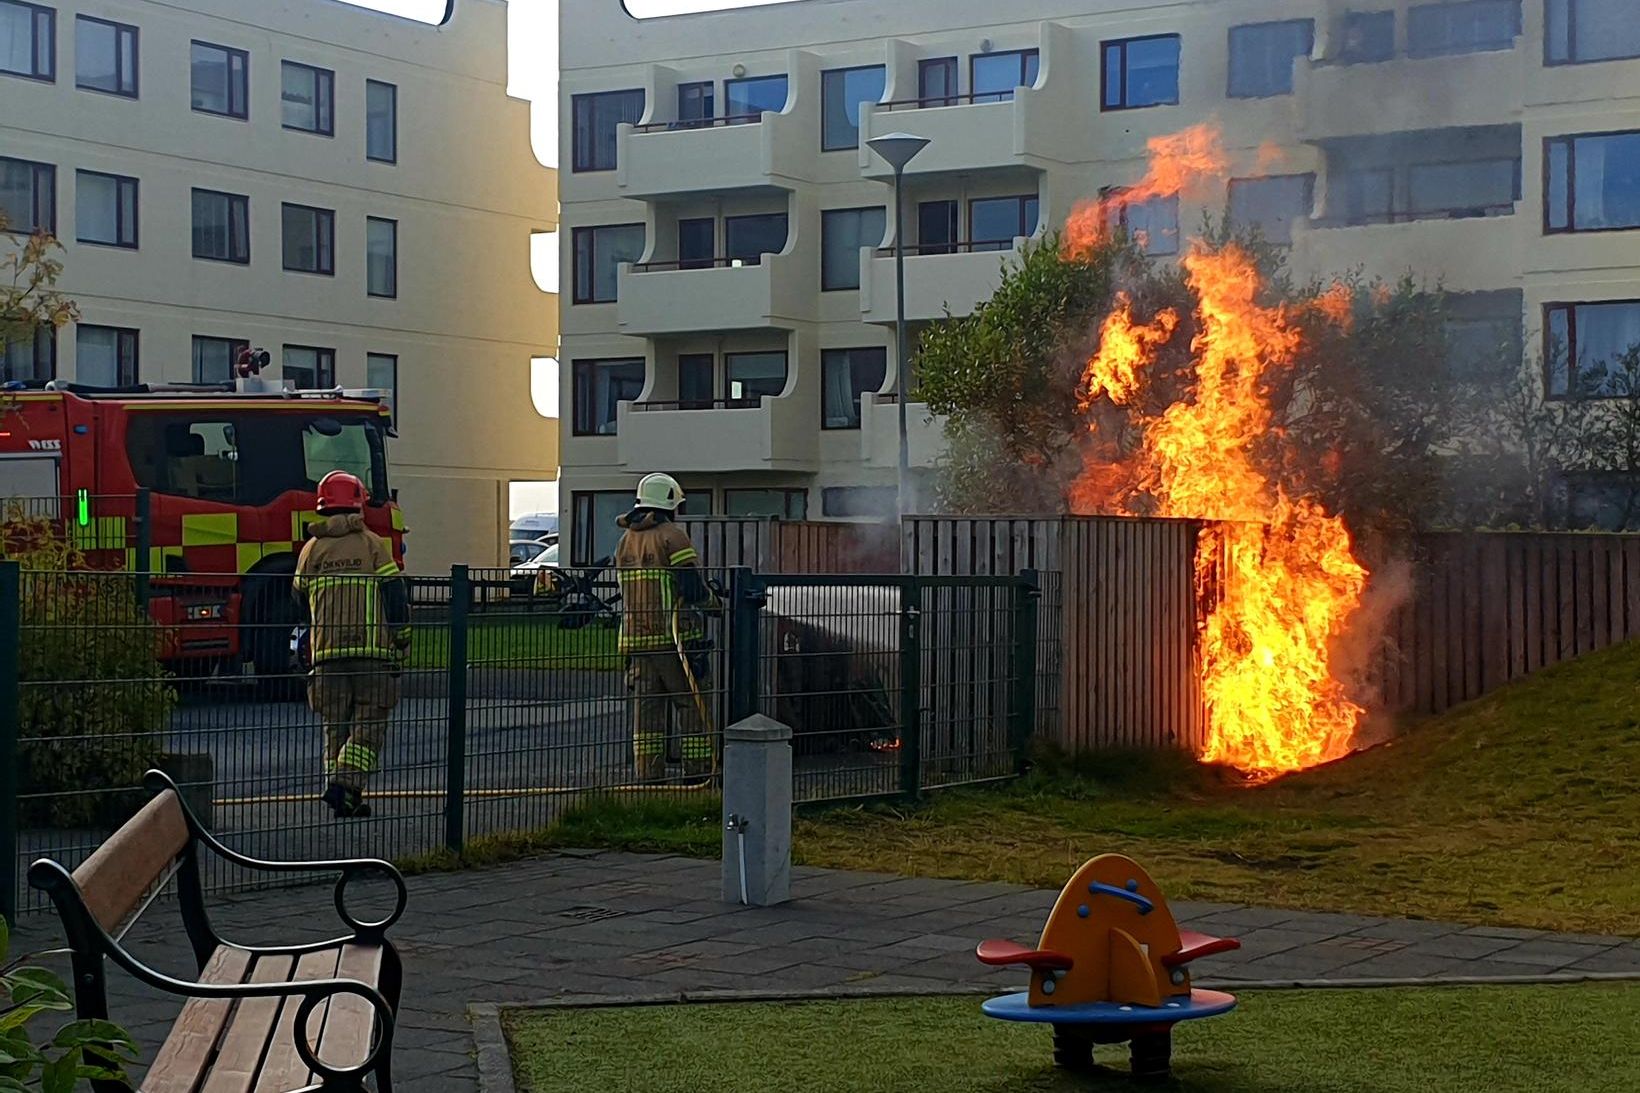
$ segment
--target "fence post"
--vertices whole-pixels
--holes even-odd
[[[0,560],[0,855],[3,859],[4,876],[0,880],[0,911],[8,925],[15,925],[17,908],[18,818],[17,754],[20,722],[19,650],[20,646],[21,600],[20,562]]]
[[[902,795],[910,799],[919,799],[921,790],[922,718],[922,672],[921,609],[923,585],[917,576],[908,576],[898,581],[900,594],[899,674],[900,692],[899,717],[901,735],[900,776]]]
[[[445,809],[446,832],[445,845],[451,853],[460,854],[464,846],[464,823],[467,715],[468,637],[468,618],[471,592],[468,567],[462,564],[452,565],[450,580],[447,673],[447,755]]]
[[[1026,568],[1019,572],[1013,590],[1013,620],[1014,634],[1013,667],[1013,693],[1011,697],[1012,731],[1011,749],[1014,755],[1016,773],[1023,774],[1027,768],[1029,747],[1035,726],[1037,687],[1037,650],[1039,623],[1040,581],[1038,570]]]
[[[135,500],[136,549],[135,560],[135,587],[138,606],[144,609],[148,607],[150,595],[151,547],[152,543],[151,492],[148,488],[138,488]]]
[[[758,713],[760,699],[760,635],[761,611],[767,600],[766,583],[762,575],[747,567],[737,566],[730,570],[730,589],[727,680],[729,693],[726,723],[735,724]]]

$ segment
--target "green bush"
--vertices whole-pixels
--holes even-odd
[[[10,937],[4,919],[0,921],[0,980],[7,1004],[0,1016],[0,1093],[71,1093],[90,1080],[127,1081],[123,1063],[138,1057],[134,1043],[122,1029],[108,1021],[74,1020],[58,1030],[48,1043],[36,1046],[29,1034],[28,1024],[47,1014],[73,1012],[73,1004],[61,979],[44,969],[21,966],[21,961],[7,961]]]

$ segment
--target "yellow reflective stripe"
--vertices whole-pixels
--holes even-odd
[[[642,757],[658,756],[665,753],[665,734],[635,733],[633,741],[635,755]]]
[[[394,531],[404,531],[406,526],[404,511],[396,505],[390,508],[391,518],[391,526]]]
[[[300,542],[307,538],[306,528],[308,524],[318,522],[321,518],[316,510],[293,511],[291,518],[291,541]]]
[[[313,654],[313,662],[317,664],[333,659],[346,658],[375,659],[388,660],[393,659],[393,654],[390,650],[380,647],[347,646],[327,649]]]
[[[390,577],[395,576],[399,573],[399,569],[396,563],[389,561],[375,571],[375,575],[379,577]]]
[[[182,515],[182,547],[238,545],[238,522],[236,513],[220,514],[200,514]]]
[[[127,543],[127,521],[125,517],[95,517],[83,526],[74,520],[71,537],[73,545],[80,550],[124,550]]]
[[[671,563],[674,565],[679,565],[699,559],[698,552],[691,546],[679,550],[671,555]]]
[[[711,739],[706,736],[685,736],[680,749],[684,759],[711,759],[712,751]]]
[[[287,554],[292,552],[292,543],[285,541],[273,542],[243,542],[238,544],[237,551],[238,572],[246,572],[257,563],[267,557],[278,554]]]
[[[342,748],[338,760],[338,766],[351,768],[358,771],[369,772],[374,768],[377,758],[376,752],[362,745],[354,744],[350,742]]]

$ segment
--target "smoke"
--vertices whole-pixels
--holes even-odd
[[[1335,675],[1350,698],[1366,710],[1366,717],[1357,725],[1354,743],[1358,751],[1387,742],[1395,733],[1393,690],[1398,680],[1398,646],[1391,629],[1399,613],[1414,597],[1414,563],[1403,555],[1373,563],[1365,591],[1344,632],[1333,641],[1330,653]]]

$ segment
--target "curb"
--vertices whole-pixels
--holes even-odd
[[[500,1021],[500,1006],[490,1003],[469,1005],[468,1015],[473,1027],[472,1032],[474,1043],[480,1093],[515,1093],[510,1055]]]

